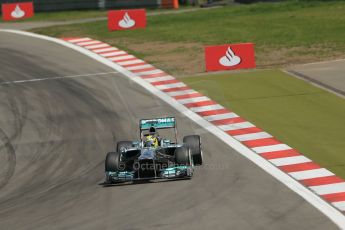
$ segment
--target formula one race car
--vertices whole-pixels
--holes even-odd
[[[136,141],[121,141],[117,143],[116,152],[109,152],[106,157],[105,166],[106,184],[111,184],[141,180],[170,179],[187,179],[192,177],[194,170],[194,166],[201,165],[203,161],[200,138],[200,135],[194,135],[184,136],[182,145],[177,143],[177,134],[176,121],[174,117],[167,117],[163,118],[145,119],[140,120],[140,140]],[[174,129],[174,141],[160,137],[158,133],[159,129]]]

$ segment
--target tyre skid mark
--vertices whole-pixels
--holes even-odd
[[[4,151],[6,155],[6,161],[8,162],[4,162],[1,164],[6,165],[5,168],[4,178],[0,178],[0,190],[7,185],[8,181],[9,182],[15,171],[16,163],[16,155],[15,150],[9,138],[4,131],[0,128],[0,139],[2,143],[0,150],[0,153]]]

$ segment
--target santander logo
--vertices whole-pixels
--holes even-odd
[[[11,16],[14,18],[21,18],[25,16],[25,11],[24,11],[20,8],[18,4],[17,4],[15,8],[11,13]]]
[[[130,28],[134,26],[135,25],[135,21],[131,18],[130,17],[127,12],[126,12],[123,19],[119,21],[118,25],[122,28]]]
[[[231,66],[235,66],[241,63],[241,59],[240,57],[235,55],[235,54],[231,48],[230,46],[229,46],[226,52],[225,56],[224,56],[219,59],[219,63],[224,66],[228,67]]]

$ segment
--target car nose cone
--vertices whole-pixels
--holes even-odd
[[[140,160],[150,160],[154,159],[155,153],[154,155],[154,150],[152,149],[142,149],[141,154],[138,158]]]

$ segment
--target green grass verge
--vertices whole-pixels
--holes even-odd
[[[345,178],[345,156],[344,152],[345,146],[345,100],[324,90],[311,85],[308,83],[290,76],[278,70],[263,70],[253,72],[230,74],[221,74],[189,77],[179,79],[186,83],[191,87],[208,96],[274,136],[281,141],[295,148],[305,155],[321,165],[329,169],[343,178]]]
[[[321,60],[344,56],[345,50],[345,2],[294,2],[268,3],[262,3],[236,6],[178,14],[152,16],[148,18],[148,25],[146,29],[111,32],[108,31],[106,21],[88,23],[65,26],[58,26],[32,30],[35,32],[57,37],[88,36],[106,41],[116,46],[128,46],[128,41],[135,43],[159,42],[174,43],[189,43],[205,45],[245,42],[252,42],[256,44],[256,51],[257,63],[259,67],[276,66],[282,66],[297,63]],[[185,55],[202,59],[203,52],[201,48],[196,50],[185,51]],[[153,56],[155,52],[154,48],[148,52],[137,51],[144,55]],[[161,47],[155,51],[161,54]],[[202,73],[202,67],[197,71]]]

